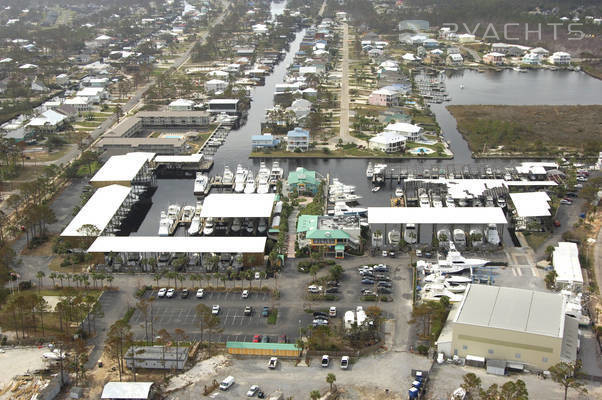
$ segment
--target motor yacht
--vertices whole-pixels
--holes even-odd
[[[440,196],[436,194],[432,196],[432,206],[435,208],[441,208],[443,207],[443,203]]]
[[[366,177],[371,179],[372,178],[374,173],[374,169],[372,164],[373,163],[369,162],[366,171]]]
[[[420,207],[426,208],[430,208],[431,206],[429,197],[427,193],[421,187],[422,191],[419,195],[419,203]]]
[[[257,187],[256,186],[256,182],[252,171],[249,171],[246,180],[244,189],[244,193],[246,194],[250,194],[255,193]]]
[[[241,220],[240,218],[234,218],[230,227],[231,231],[234,233],[238,233],[240,230],[242,225]]]
[[[259,233],[263,233],[266,231],[267,227],[267,220],[264,218],[260,218],[258,223],[257,230]]]
[[[194,188],[193,193],[198,196],[204,194],[207,189],[209,183],[209,179],[208,176],[200,172],[196,172],[196,177],[194,183]]]
[[[395,196],[399,198],[403,197],[404,193],[402,188],[401,187],[397,187],[395,190]]]
[[[278,181],[279,180],[283,177],[283,173],[284,173],[283,169],[279,166],[279,162],[277,161],[273,161],[272,166],[270,173],[270,178],[269,180],[271,185],[276,185]]]
[[[181,217],[180,222],[186,224],[191,223],[192,220],[195,214],[195,207],[193,206],[187,206],[189,205],[182,207],[182,213]]]
[[[270,171],[265,165],[262,161],[258,174],[257,179],[258,183],[257,184],[257,193],[262,194],[269,193],[270,186],[269,182],[270,176]]]
[[[200,216],[196,215],[192,217],[191,223],[187,233],[191,236],[194,236],[199,234],[201,223]]]
[[[161,211],[160,218],[158,234],[160,236],[169,236],[173,220],[169,219],[165,211]]]
[[[445,227],[443,227],[437,231],[437,238],[441,246],[445,245],[451,238],[451,234],[449,228]]]
[[[388,237],[388,241],[390,245],[397,246],[399,243],[401,239],[400,231],[392,229],[394,230],[389,231],[387,235]]]
[[[204,235],[208,236],[213,234],[215,225],[214,224],[213,218],[210,217],[206,219],[205,224],[203,230],[203,235]]]
[[[234,180],[234,191],[238,193],[242,193],[244,191],[247,177],[248,171],[245,169],[239,164],[237,168]]]
[[[245,231],[250,234],[253,233],[255,227],[254,220],[250,218],[246,221],[245,227]]]
[[[455,201],[454,200],[451,194],[447,193],[449,194],[446,195],[445,202],[446,207],[456,207]]]
[[[481,267],[485,266],[490,261],[483,259],[464,258],[457,249],[451,240],[449,243],[449,250],[445,259],[438,259],[438,264],[433,266],[434,270],[437,270],[443,274],[453,273],[457,273],[467,269]]]
[[[489,224],[487,227],[486,236],[487,242],[491,244],[496,246],[500,244],[500,238],[499,233],[495,224]]]
[[[407,224],[405,225],[404,234],[404,241],[409,244],[415,244],[417,241],[417,236],[418,238],[416,226],[415,224]]]
[[[232,185],[234,181],[234,176],[232,172],[227,165],[226,167],[225,165],[222,179],[222,183],[225,185]]]
[[[478,247],[482,245],[483,243],[483,234],[480,228],[474,228],[470,230],[469,235],[471,243],[473,247]]]
[[[453,240],[456,246],[461,247],[466,247],[466,236],[465,232],[461,229],[456,228],[453,232]]]

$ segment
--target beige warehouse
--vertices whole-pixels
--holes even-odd
[[[521,289],[480,285],[470,285],[453,321],[452,352],[459,357],[473,356],[482,357],[488,360],[502,360],[513,366],[524,366],[534,369],[546,370],[553,365],[561,361],[572,361],[576,360],[578,341],[578,321],[565,315],[564,302],[562,295]]]

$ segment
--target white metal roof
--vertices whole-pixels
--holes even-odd
[[[105,229],[108,224],[131,191],[131,187],[113,184],[98,189],[75,216],[61,234],[61,236],[71,237],[86,236],[92,236],[84,231],[80,231],[81,226],[90,224],[94,226],[101,232]]]
[[[526,192],[524,193],[511,193],[510,196],[519,217],[535,217],[550,216],[550,207],[549,203],[550,199],[546,192]]]
[[[578,255],[578,248],[575,243],[567,242],[559,242],[557,247],[553,250],[553,263],[554,269],[558,275],[556,279],[557,282],[583,284],[583,278]]]
[[[113,156],[102,166],[90,181],[91,182],[117,182],[130,181],[135,177],[146,162],[152,160],[156,153],[138,152],[133,152],[122,155]]]
[[[498,287],[487,285],[479,285],[471,284],[467,290],[454,321],[458,323],[488,327],[556,337],[562,337],[564,320],[564,299],[558,294],[506,287]]]
[[[196,154],[184,155],[158,155],[153,159],[157,163],[199,163],[203,158],[203,153],[194,153]]]
[[[206,218],[208,217],[219,218],[257,218],[262,217],[266,218],[271,215],[275,199],[275,194],[218,194],[220,193],[207,196],[204,202],[200,217]]]
[[[497,207],[463,207],[449,208],[445,207],[439,208],[406,207],[368,207],[368,222],[371,224],[405,224],[409,223],[418,224],[506,224],[507,221],[501,208]]]
[[[153,382],[108,382],[104,387],[101,397],[101,399],[145,399],[149,398],[150,392]]]
[[[128,236],[127,237],[111,236],[103,236],[96,239],[87,252],[101,253],[116,252],[150,252],[157,253],[161,252],[176,253],[263,253],[265,249],[266,237],[217,237],[209,236],[191,237]]]

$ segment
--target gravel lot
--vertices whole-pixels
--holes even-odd
[[[0,353],[0,371],[3,371],[0,375],[0,387],[2,387],[6,384],[11,381],[12,377],[45,368],[45,364],[42,359],[42,354],[51,351],[47,348],[27,347],[29,348],[4,348],[2,353]]]

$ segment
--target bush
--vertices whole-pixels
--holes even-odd
[[[19,290],[24,290],[31,289],[33,286],[31,281],[20,281],[18,285]]]
[[[418,353],[422,355],[427,355],[428,353],[429,347],[424,345],[419,345],[417,348]]]
[[[273,325],[275,325],[277,320],[278,314],[278,310],[275,308],[273,308],[269,313],[267,319],[267,323]]]

